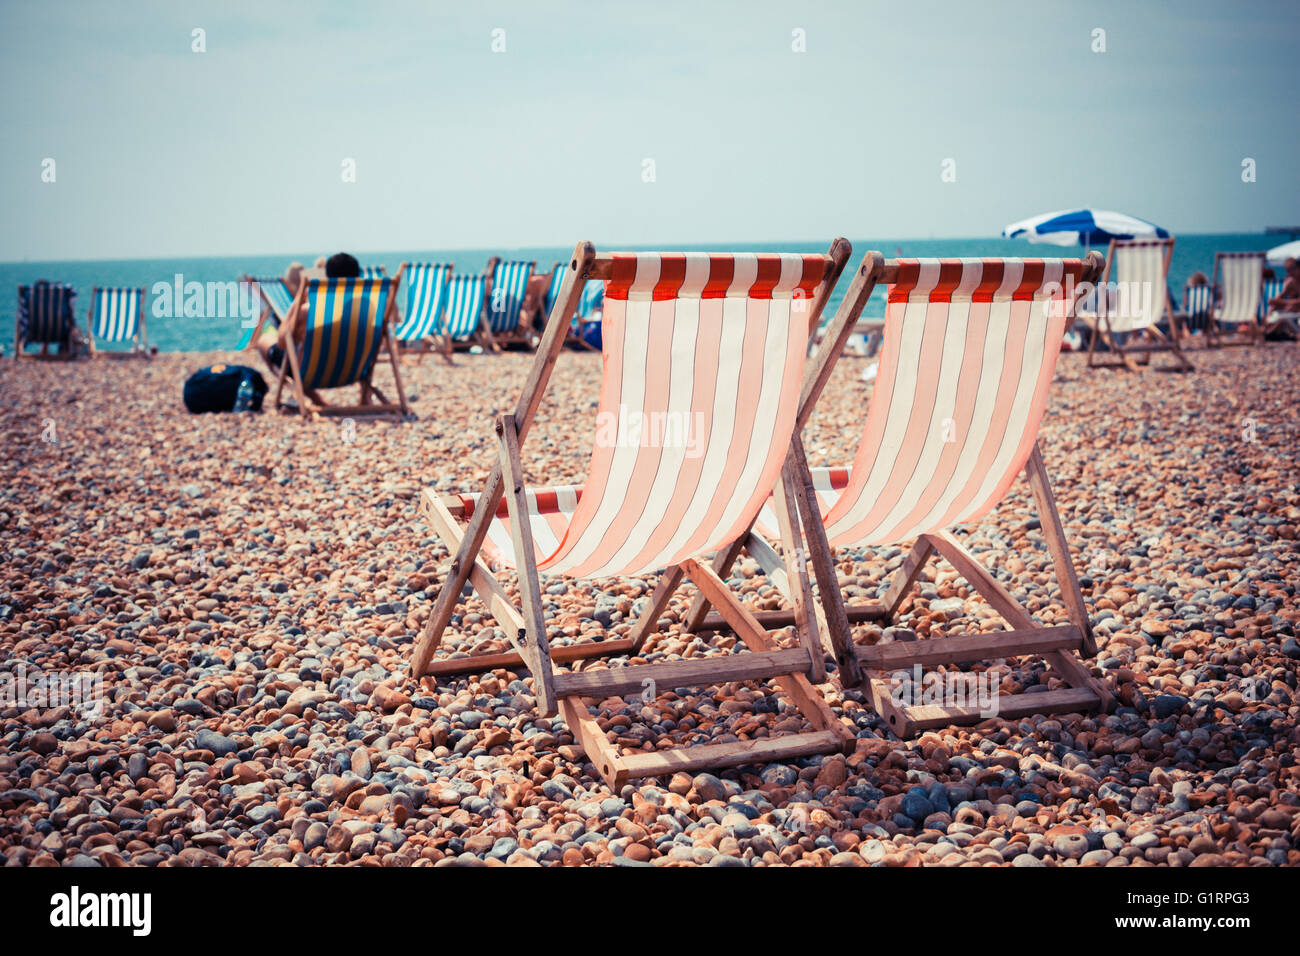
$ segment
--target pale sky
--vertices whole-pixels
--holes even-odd
[[[1251,231],[1300,223],[1300,125],[1296,121],[1300,3],[1280,2],[824,2],[366,2],[0,0],[1,260],[247,255],[342,247],[357,251],[568,246],[583,237],[604,245],[826,240],[833,236],[917,238],[994,236],[1010,221],[1074,205],[1122,210],[1180,232]],[[192,52],[193,29],[206,30],[206,53]],[[356,161],[356,182],[342,182],[344,159]],[[45,159],[54,159],[55,183],[41,182]],[[1256,182],[1241,181],[1246,158],[1254,159]],[[956,182],[941,181],[946,159],[955,160]],[[1105,52],[1094,52],[1096,29],[1104,30]]]

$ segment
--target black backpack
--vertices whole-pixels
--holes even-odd
[[[192,413],[213,412],[228,412],[234,409],[239,388],[245,376],[249,377],[253,390],[251,410],[260,412],[268,386],[260,373],[249,366],[218,364],[195,371],[184,384],[183,397],[187,409]]]

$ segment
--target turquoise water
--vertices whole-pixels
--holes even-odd
[[[228,282],[242,275],[279,275],[292,260],[312,264],[320,253],[301,253],[281,256],[58,262],[0,263],[0,287],[9,289],[0,300],[0,338],[5,354],[11,354],[17,286],[41,279],[71,283],[77,290],[77,321],[84,330],[93,286],[143,286],[148,294],[145,314],[149,342],[161,351],[195,351],[231,349],[240,341],[240,318],[155,317],[152,289],[156,282],[174,283],[177,272],[188,282]],[[850,269],[867,249],[879,250],[887,257],[970,256],[1065,256],[1082,254],[1082,247],[1064,248],[989,237],[985,239],[928,239],[924,240],[852,239],[855,252]],[[1264,250],[1285,241],[1287,237],[1250,233],[1218,235],[1194,234],[1176,237],[1168,285],[1179,302],[1184,281],[1196,270],[1212,272],[1215,252]],[[571,255],[572,245],[564,246],[482,250],[418,250],[368,254],[354,253],[363,265],[385,265],[392,276],[402,261],[453,262],[460,271],[481,272],[490,255],[536,260],[542,270]],[[830,242],[670,246],[656,245],[651,248],[666,250],[804,252],[824,252]],[[866,310],[869,316],[883,316],[883,297],[879,289]],[[848,283],[840,281],[826,314],[831,316]]]

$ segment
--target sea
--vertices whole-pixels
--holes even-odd
[[[280,275],[292,261],[313,264],[321,252],[270,256],[222,257],[0,263],[0,287],[14,290],[0,297],[0,345],[8,356],[14,348],[7,330],[14,328],[18,286],[42,279],[71,284],[77,291],[77,321],[84,331],[93,287],[143,287],[146,292],[146,327],[149,344],[162,352],[214,351],[235,349],[244,334],[241,317],[172,317],[169,303],[152,291],[159,282],[174,288],[177,275],[186,283],[230,282],[246,275],[260,277]],[[848,267],[851,271],[866,250],[876,250],[888,257],[1076,256],[1084,254],[1084,247],[1060,247],[999,238],[967,238],[963,239],[852,239],[854,254]],[[490,256],[536,261],[540,270],[550,270],[557,261],[568,261],[573,245],[523,248],[414,250],[373,253],[352,252],[363,266],[384,266],[392,276],[404,261],[452,263],[459,272],[481,272]],[[1194,271],[1212,274],[1215,252],[1267,250],[1288,238],[1261,233],[1177,235],[1168,280],[1175,302],[1181,303],[1183,286]],[[768,252],[816,253],[826,251],[829,243],[740,243],[670,246],[611,245],[607,248],[652,248],[657,251]],[[884,316],[884,289],[878,289],[865,311],[868,317]],[[828,321],[849,283],[841,279],[823,316]]]

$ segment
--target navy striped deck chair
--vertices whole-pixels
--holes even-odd
[[[406,279],[404,316],[399,322],[395,304],[389,306],[393,311],[395,338],[398,345],[423,354],[429,350],[428,345],[437,339],[441,315],[446,304],[448,280],[453,270],[452,264],[404,263],[399,267],[398,280]]]
[[[90,332],[90,348],[92,355],[103,355],[115,357],[148,356],[144,315],[145,290],[141,288],[106,288],[94,287],[88,321]],[[130,350],[101,350],[96,347],[96,341],[101,344],[115,344],[130,343]]]
[[[301,345],[287,350],[286,362],[281,366],[274,403],[280,408],[283,384],[291,376],[300,412],[305,419],[318,415],[390,414],[401,417],[409,413],[401,381],[388,315],[389,304],[399,281],[385,277],[359,278],[308,279],[302,284],[285,321],[292,332],[301,323],[305,333]],[[396,385],[397,403],[389,402],[371,380],[379,349],[387,349]],[[355,405],[319,405],[307,398],[307,391],[338,388],[355,384],[360,386],[360,401]]]
[[[1184,289],[1182,314],[1183,326],[1190,333],[1204,333],[1214,302],[1213,287],[1208,284],[1197,285],[1187,284]]]
[[[70,359],[75,357],[72,338],[75,325],[75,289],[70,285],[39,280],[31,286],[19,286],[15,330],[15,358],[22,358],[27,344],[42,345],[41,354],[32,357]],[[50,344],[58,345],[58,352],[53,356],[47,351]]]
[[[508,341],[523,341],[531,347],[535,344],[536,335],[529,330],[520,328],[520,312],[535,263],[522,261],[497,261],[492,272],[491,283],[488,293],[488,326],[494,346]]]
[[[386,268],[382,265],[374,266],[360,266],[362,278],[368,278],[383,277],[387,276]]]

